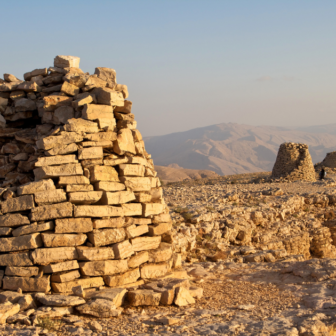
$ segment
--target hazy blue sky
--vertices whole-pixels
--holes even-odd
[[[118,82],[128,86],[138,126],[143,135],[159,135],[224,122],[235,122],[255,125],[302,126],[336,123],[336,0],[202,0],[153,0],[117,1],[109,0],[7,1],[1,0],[1,31],[0,74],[8,72],[22,78],[23,73],[38,68],[52,66],[55,54],[81,56],[81,68],[92,73],[97,65],[116,69]]]

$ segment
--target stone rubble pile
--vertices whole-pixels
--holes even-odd
[[[203,261],[208,260],[229,260],[240,263],[259,262],[271,262],[277,260],[304,260],[312,257],[319,258],[336,258],[336,233],[335,208],[336,200],[335,191],[328,189],[319,193],[299,193],[295,195],[285,195],[280,188],[263,185],[240,186],[238,191],[235,186],[230,186],[231,191],[225,191],[227,186],[218,185],[190,186],[186,188],[169,186],[165,187],[165,199],[171,208],[171,215],[173,222],[173,242],[176,251],[183,254],[183,258]]]
[[[292,181],[299,180],[316,181],[315,171],[310,154],[308,149],[308,145],[300,143],[284,143],[280,145],[280,146],[274,166],[272,172],[272,178],[283,178]]]
[[[107,68],[96,68],[94,76],[79,69],[79,58],[71,56],[55,56],[53,67],[38,69],[25,73],[23,81],[8,73],[0,81],[0,152],[0,187],[1,205],[0,228],[0,276],[2,292],[0,296],[0,322],[28,320],[28,316],[57,316],[71,313],[76,305],[78,312],[104,317],[120,315],[123,304],[135,305],[181,304],[194,302],[189,290],[188,282],[165,278],[174,278],[173,269],[181,266],[181,256],[173,253],[171,234],[172,221],[151,158],[145,149],[141,134],[136,128],[137,124],[131,111],[132,102],[127,100],[128,90],[126,85],[117,84],[115,70]],[[161,283],[147,284],[160,278]],[[35,310],[40,304],[54,307],[43,307]],[[61,295],[45,295],[56,292]],[[103,295],[97,288],[105,290]],[[141,289],[136,289],[143,285],[148,286]]]

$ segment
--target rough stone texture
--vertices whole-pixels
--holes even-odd
[[[128,291],[127,296],[128,300],[132,306],[156,306],[160,304],[161,294],[150,290],[136,290],[134,291]]]
[[[96,68],[94,76],[83,72],[79,67],[79,57],[57,55],[53,67],[36,69],[25,73],[23,81],[8,73],[0,83],[0,158],[0,201],[1,205],[0,224],[0,289],[9,288],[46,292],[51,286],[54,293],[78,293],[82,297],[92,297],[91,302],[83,303],[88,314],[107,317],[120,315],[126,291],[105,293],[105,296],[94,297],[85,289],[109,286],[137,287],[144,284],[141,273],[148,277],[156,270],[142,268],[160,262],[159,268],[165,263],[168,271],[174,263],[170,248],[164,248],[161,242],[173,244],[169,226],[160,224],[171,223],[151,156],[147,153],[141,133],[136,129],[137,123],[131,110],[132,102],[125,100],[129,93],[126,85],[117,83],[115,69]],[[32,319],[22,311],[11,319],[12,323],[37,324],[40,317],[58,317],[74,312],[72,308],[35,307]],[[167,214],[165,221],[152,222],[152,217]],[[20,305],[27,308],[33,299],[27,296]],[[42,300],[47,305],[56,298],[50,297]]]
[[[308,145],[303,144],[291,143],[283,143],[280,147],[272,172],[272,177],[277,178],[283,177],[290,180],[303,180],[314,181],[316,180],[314,167],[312,161],[310,154],[308,150]]]

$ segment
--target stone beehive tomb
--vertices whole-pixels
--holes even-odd
[[[314,181],[316,180],[314,167],[312,161],[308,148],[308,145],[299,143],[294,143],[285,143],[281,144],[277,156],[276,161],[273,168],[272,173],[272,178],[284,178],[291,181],[296,180],[303,180]]]
[[[336,151],[332,152],[330,152],[326,154],[326,156],[323,161],[315,165],[315,168],[320,168],[325,167],[332,168],[336,168]]]
[[[24,82],[7,73],[0,81],[1,143],[0,168],[1,188],[0,245],[1,289],[7,292],[0,293],[0,302],[8,301],[14,291],[71,294],[76,293],[84,298],[90,288],[95,292],[97,288],[119,288],[109,293],[109,303],[98,304],[97,298],[77,307],[79,311],[99,316],[113,316],[121,312],[117,309],[127,296],[129,304],[171,304],[174,299],[171,288],[187,288],[185,281],[166,282],[159,287],[154,283],[148,285],[148,281],[169,275],[180,263],[179,255],[173,255],[171,240],[171,220],[150,155],[146,152],[141,134],[136,128],[131,101],[125,100],[128,96],[127,86],[116,84],[116,71],[108,68],[96,68],[94,76],[79,69],[79,58],[71,56],[56,56],[53,67],[34,70],[24,74]],[[127,292],[123,287],[137,288],[147,284],[147,289]],[[48,302],[44,293],[33,296],[43,303]],[[65,300],[62,305],[59,295],[55,306],[74,305]],[[74,302],[83,304],[81,300]]]

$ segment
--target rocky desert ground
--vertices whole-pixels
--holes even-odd
[[[336,264],[335,231],[336,176],[330,172],[326,180],[314,182],[286,182],[281,180],[269,182],[270,173],[259,173],[227,176],[214,179],[202,179],[165,185],[163,191],[173,219],[173,235],[171,235],[176,251],[183,255],[182,269],[178,271],[179,277],[188,279],[196,303],[186,306],[151,306],[127,307],[119,317],[105,319],[72,314],[57,318],[45,318],[30,326],[18,322],[1,326],[1,335],[8,335],[171,335],[336,335]]]

